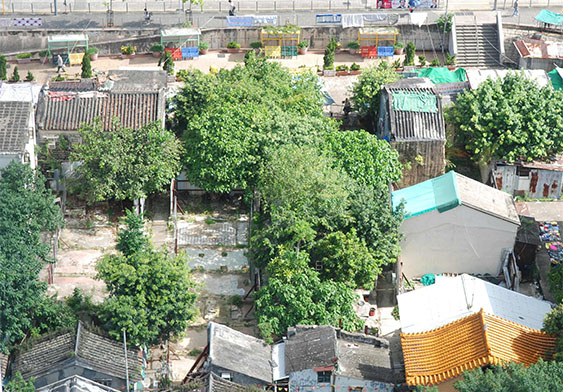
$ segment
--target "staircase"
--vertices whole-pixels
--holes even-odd
[[[469,24],[467,25],[456,25],[457,49],[457,65],[464,67],[497,68],[502,67],[499,63],[499,40],[497,26],[496,24]]]

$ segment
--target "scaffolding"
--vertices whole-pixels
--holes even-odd
[[[278,28],[273,27],[263,28],[261,32],[261,40],[265,56],[272,58],[280,58],[297,56],[300,33],[300,29],[296,27],[289,28],[285,26]]]
[[[60,55],[63,60],[64,64],[69,64],[73,65],[80,64],[85,53],[88,49],[88,34],[69,34],[67,35],[54,35],[48,37],[48,53],[52,58],[53,65],[57,65],[57,56]],[[85,48],[83,53],[73,53],[75,48]]]
[[[180,60],[188,58],[194,58],[199,57],[199,51],[200,37],[201,33],[199,29],[187,28],[172,28],[174,29],[161,30],[161,43],[166,50],[172,54],[173,60]],[[175,45],[167,49],[167,44]]]
[[[393,45],[396,43],[399,32],[397,28],[391,27],[373,27],[371,28],[359,28],[358,39],[361,49],[361,56],[369,58],[384,57],[393,57]]]

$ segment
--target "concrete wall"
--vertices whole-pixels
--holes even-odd
[[[403,271],[408,278],[421,276],[430,273],[461,273],[498,275],[501,265],[501,257],[503,248],[512,248],[514,244],[517,228],[515,224],[462,205],[448,211],[440,213],[436,210],[414,217],[405,220],[401,227],[404,237],[401,243],[401,259]]]
[[[335,376],[335,385],[342,387],[339,389],[335,389],[338,391],[348,391],[350,387],[362,387],[362,392],[392,392],[394,389],[393,385],[381,382],[355,379],[342,376]]]
[[[209,366],[209,371],[216,373],[220,378],[222,373],[230,373],[231,377],[232,377],[231,381],[238,384],[243,385],[265,385],[267,381],[257,379],[231,370],[227,369],[211,364]],[[243,366],[243,364],[240,365]]]
[[[121,390],[125,388],[125,380],[76,365],[69,365],[69,366],[53,371],[50,373],[36,378],[34,384],[36,388],[42,387],[74,375],[78,375],[96,382],[100,382],[102,380],[111,380],[111,387],[118,390]],[[135,380],[129,380],[132,382]]]
[[[158,29],[129,30],[113,29],[98,29],[87,31],[90,46],[96,46],[102,55],[113,53],[118,54],[122,45],[127,44],[137,46],[137,52],[148,52],[151,46],[160,41]],[[47,36],[61,32],[50,30],[27,30],[25,31],[0,31],[0,46],[4,54],[9,54],[27,52],[36,52],[47,47]],[[211,49],[225,48],[228,42],[235,41],[241,44],[243,48],[249,48],[251,42],[260,40],[260,28],[226,28],[224,29],[211,29],[203,31],[201,40],[209,43]],[[324,50],[332,35],[345,46],[347,43],[358,39],[358,28],[343,29],[339,27],[304,27],[302,31],[301,40],[307,40],[312,50]],[[400,34],[399,40],[406,43],[412,41],[419,50],[430,51],[434,48],[437,52],[441,47],[441,35],[436,25],[425,25],[421,27],[408,25],[399,25]],[[65,34],[72,34],[72,31],[65,31]],[[75,33],[82,33],[82,30]]]
[[[331,383],[317,384],[317,372],[311,369],[301,371],[292,373],[289,376],[289,384],[290,392],[332,392]],[[360,380],[333,374],[333,382],[336,391],[347,391],[352,387],[361,387],[363,392],[369,392],[384,391],[391,392],[395,388],[390,384],[367,380]]]

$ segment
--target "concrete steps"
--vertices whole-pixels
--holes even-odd
[[[498,34],[496,24],[492,24],[470,25],[456,25],[456,34],[458,49],[457,62],[460,66],[469,67],[499,67]]]

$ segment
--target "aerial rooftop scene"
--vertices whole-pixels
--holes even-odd
[[[500,1],[496,0],[210,0],[148,1],[4,0],[0,17],[0,392],[563,392],[563,0]]]

